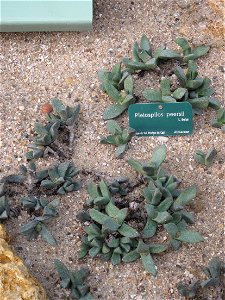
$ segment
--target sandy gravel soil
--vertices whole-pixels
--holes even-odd
[[[210,126],[210,121],[216,113],[211,109],[202,116],[195,117],[195,133],[189,137],[172,137],[163,140],[159,138],[134,138],[123,160],[116,160],[113,147],[99,144],[100,136],[106,134],[106,127],[101,115],[111,100],[100,91],[97,76],[97,69],[110,68],[124,56],[130,54],[133,42],[140,39],[143,32],[150,38],[155,49],[163,44],[176,49],[175,38],[184,34],[195,44],[208,43],[213,47],[207,57],[198,60],[200,73],[211,78],[216,91],[215,95],[224,106],[224,92],[223,88],[224,68],[222,58],[224,54],[221,26],[221,1],[174,0],[162,1],[136,1],[96,0],[94,6],[94,28],[93,32],[77,33],[45,33],[1,34],[1,91],[0,112],[1,120],[0,143],[0,169],[1,175],[9,174],[17,169],[24,160],[23,156],[26,151],[26,146],[32,133],[35,120],[40,119],[40,106],[55,96],[71,106],[78,102],[82,104],[82,109],[77,130],[73,160],[79,168],[102,172],[108,178],[125,174],[135,181],[135,174],[125,161],[130,157],[143,160],[149,158],[154,147],[162,143],[166,144],[168,152],[165,168],[182,180],[182,187],[186,187],[194,183],[198,185],[198,195],[194,209],[196,213],[196,223],[192,228],[200,231],[205,238],[205,242],[195,246],[185,245],[177,252],[170,252],[155,258],[159,273],[155,279],[144,272],[140,262],[113,267],[110,263],[104,263],[97,259],[93,260],[89,258],[78,262],[78,254],[80,243],[81,225],[76,218],[76,213],[81,209],[88,196],[85,188],[61,198],[60,217],[51,225],[51,230],[60,244],[54,248],[41,241],[28,242],[19,233],[20,226],[30,217],[23,209],[17,218],[13,218],[6,222],[7,228],[13,237],[13,247],[46,289],[51,300],[67,299],[67,293],[60,288],[58,278],[53,267],[53,261],[56,257],[73,269],[86,263],[91,269],[90,283],[92,292],[96,299],[124,300],[128,299],[143,300],[179,300],[175,283],[185,278],[192,279],[199,275],[202,266],[207,264],[210,258],[216,255],[223,256],[223,226],[225,190],[225,137],[221,131]],[[218,151],[218,156],[213,166],[207,169],[201,167],[194,162],[193,155],[197,148],[208,150],[213,144]],[[150,72],[144,78],[137,80],[135,89],[137,94],[141,92],[144,86],[159,86],[159,76]],[[15,194],[10,200],[13,206],[18,206],[19,200]],[[163,67],[162,75],[167,74],[171,68],[169,64]],[[93,179],[91,176],[81,176],[84,184]],[[120,120],[127,125],[127,113]],[[54,159],[50,158],[39,164],[51,163]]]

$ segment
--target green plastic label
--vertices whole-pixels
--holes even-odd
[[[186,102],[180,103],[151,103],[133,104],[129,106],[129,126],[136,130],[136,136],[168,136],[187,135],[191,135],[193,132],[193,118],[192,107],[190,103]]]

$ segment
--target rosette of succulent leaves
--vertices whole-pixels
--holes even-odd
[[[224,285],[224,281],[225,267],[224,262],[217,257],[214,257],[209,261],[208,266],[203,269],[204,274],[206,275],[208,279],[195,281],[188,285],[183,282],[179,282],[177,286],[178,291],[181,296],[189,298],[194,298],[198,296],[204,296],[204,292],[208,297],[210,293],[210,291],[214,286],[215,287],[219,287],[223,290],[220,292],[224,293],[225,286]],[[223,299],[219,297],[218,299]],[[210,290],[208,288],[210,287]]]
[[[55,246],[57,243],[55,239],[48,229],[47,224],[53,219],[58,216],[58,211],[57,209],[59,204],[59,200],[55,199],[50,202],[47,199],[43,198],[39,199],[35,197],[31,196],[27,197],[23,197],[21,201],[24,207],[30,210],[43,210],[43,212],[41,216],[34,217],[31,221],[21,227],[21,233],[25,236],[28,241],[36,239],[40,234],[43,240],[44,240],[53,246]]]
[[[80,109],[80,104],[75,107],[64,106],[62,102],[56,98],[52,100],[53,113],[48,114],[48,118],[49,122],[45,126],[38,122],[35,123],[34,128],[36,134],[34,138],[32,143],[28,145],[29,151],[25,154],[27,159],[30,160],[37,159],[43,156],[47,151],[54,152],[51,148],[51,144],[53,144],[59,135],[59,130],[66,126],[69,128],[73,126],[78,116]]]
[[[144,97],[151,102],[162,102],[166,103],[188,101],[192,106],[193,112],[197,114],[201,114],[203,109],[207,109],[209,107],[213,108],[217,110],[221,107],[219,101],[214,98],[210,97],[214,93],[214,89],[210,86],[211,82],[209,78],[198,78],[197,66],[193,60],[188,60],[188,68],[186,73],[179,65],[175,70],[175,73],[178,79],[181,86],[176,89],[172,91],[171,88],[171,80],[166,78],[161,80],[159,90],[151,89],[146,89],[142,92]]]
[[[74,181],[73,177],[79,173],[79,170],[74,166],[73,162],[64,162],[39,171],[36,169],[36,165],[33,160],[27,166],[21,165],[19,169],[20,173],[11,175],[5,177],[6,182],[11,183],[22,183],[28,186],[27,188],[30,193],[36,188],[53,189],[53,192],[63,195],[69,192],[77,191],[80,186],[79,182]]]
[[[72,299],[83,300],[91,300],[95,299],[91,295],[89,286],[86,285],[85,281],[89,274],[89,269],[87,268],[82,268],[79,270],[75,271],[71,271],[60,261],[55,259],[54,264],[55,268],[57,271],[61,279],[60,284],[62,288],[66,288],[71,290],[71,292],[70,296]]]
[[[221,128],[222,132],[225,133],[225,110],[224,108],[220,108],[219,110],[218,108],[216,119],[211,122],[211,125],[216,128]]]
[[[10,208],[6,194],[6,186],[4,182],[0,183],[0,221],[2,221],[8,219],[10,212]]]
[[[161,166],[166,157],[166,148],[160,145],[153,153],[151,160],[147,164],[142,164],[132,159],[129,160],[129,164],[142,175],[148,185],[143,192],[145,200],[145,216],[143,230],[137,230],[128,223],[129,209],[125,207],[121,209],[117,207],[117,203],[110,192],[108,185],[103,181],[98,185],[93,183],[89,185],[88,191],[90,196],[87,204],[92,207],[83,216],[83,221],[88,221],[91,223],[84,230],[86,235],[82,237],[82,243],[80,257],[84,257],[88,254],[92,257],[99,256],[104,260],[111,260],[113,266],[122,262],[132,262],[140,258],[144,266],[145,270],[155,276],[157,272],[152,256],[152,254],[160,253],[166,251],[168,247],[176,250],[180,247],[182,242],[187,243],[195,243],[202,242],[203,238],[198,232],[187,230],[187,226],[194,223],[194,217],[190,212],[185,210],[185,206],[190,203],[196,195],[196,187],[193,186],[183,191],[178,190],[178,181],[173,175],[167,175]],[[169,244],[159,244],[151,243],[151,238],[158,233],[157,229],[163,226],[171,238]]]
[[[117,64],[113,67],[112,72],[105,70],[100,70],[98,73],[98,77],[100,81],[101,85],[101,89],[111,98],[116,102],[105,109],[103,115],[103,119],[106,120],[115,118],[122,114],[129,106],[131,104],[135,103],[136,100],[133,94],[133,78],[128,72],[121,69],[121,64]]]
[[[113,120],[109,120],[107,123],[107,129],[111,134],[106,137],[102,137],[100,141],[101,144],[111,144],[117,146],[116,151],[116,157],[118,158],[122,158],[124,154],[128,147],[128,143],[136,133],[134,129],[130,128],[126,129],[122,129],[117,122]]]
[[[133,47],[132,55],[132,59],[126,58],[125,57],[122,61],[125,66],[127,71],[132,74],[133,73],[137,71],[144,71],[155,70],[160,62],[165,61],[169,59],[175,59],[180,60],[182,59],[181,55],[177,52],[169,49],[164,46],[159,48],[153,53],[149,40],[146,35],[143,34],[141,39],[140,46],[136,41]]]

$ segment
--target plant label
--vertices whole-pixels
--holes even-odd
[[[134,104],[130,105],[128,110],[129,116],[129,126],[136,130],[136,136],[174,136],[191,135],[193,132],[193,118],[192,107],[190,103],[187,102],[177,103],[146,103]]]

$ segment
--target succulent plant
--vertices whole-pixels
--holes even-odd
[[[197,297],[195,296],[200,295],[200,292],[204,293],[204,288],[219,286],[223,286],[223,281],[222,277],[225,272],[225,266],[221,260],[217,257],[213,257],[209,262],[208,266],[203,269],[203,271],[208,278],[208,279],[202,281],[198,280],[189,284],[189,285],[182,282],[179,282],[177,286],[178,291],[180,295],[185,297],[192,298]],[[208,295],[208,290],[207,292],[207,297]]]
[[[183,58],[184,62],[186,62],[190,60],[194,60],[198,58],[207,54],[210,48],[209,46],[203,45],[197,47],[193,49],[191,49],[191,47],[188,42],[185,38],[177,38],[176,40],[176,44],[180,46],[182,48],[183,52]]]
[[[10,211],[10,207],[6,196],[4,195],[3,194],[0,198],[0,221],[3,220],[8,219]]]
[[[72,162],[65,162],[58,165],[53,166],[46,170],[42,170],[42,171],[36,174],[37,182],[40,181],[41,188],[42,187],[48,189],[57,188],[57,193],[62,195],[68,192],[77,191],[81,185],[77,182],[73,181],[73,178],[79,171],[74,165]]]
[[[196,162],[197,162],[202,165],[207,166],[211,166],[213,163],[217,155],[217,153],[216,149],[213,147],[209,149],[210,150],[206,153],[201,150],[196,150],[194,158]]]
[[[220,108],[219,110],[218,108],[217,115],[216,119],[211,122],[212,126],[216,128],[221,128],[223,133],[225,133],[225,110],[224,108]]]
[[[58,99],[52,99],[51,101],[53,109],[53,112],[49,113],[48,116],[48,120],[52,123],[60,123],[60,125],[72,126],[76,120],[80,111],[80,105],[78,104],[77,106],[73,107],[66,106]]]
[[[55,123],[48,123],[47,125],[43,125],[39,123],[40,122],[35,123],[34,128],[36,135],[34,138],[33,143],[29,144],[27,148],[32,149],[25,154],[27,159],[30,160],[37,159],[43,156],[45,148],[51,144],[57,139],[58,135],[58,131],[60,126],[60,122],[58,121],[53,122]]]
[[[111,135],[101,138],[101,139],[100,143],[105,144],[110,144],[115,145],[117,146],[116,151],[116,157],[118,158],[122,158],[128,146],[128,143],[132,138],[135,134],[135,130],[134,130],[131,128],[126,129],[122,129],[117,122],[113,120],[109,120],[107,123],[107,128]]]
[[[71,271],[60,261],[55,259],[54,264],[55,268],[57,271],[60,277],[61,281],[60,283],[62,288],[66,288],[71,289],[71,293],[70,296],[72,299],[87,300],[93,300],[93,298],[91,294],[90,293],[90,289],[85,283],[85,281],[89,274],[89,272],[88,268],[81,268],[80,270],[76,271]]]
[[[157,178],[164,177],[163,171],[160,167],[161,165],[164,161],[166,157],[166,149],[165,145],[161,145],[155,149],[154,150],[151,158],[150,161],[145,163],[141,163],[136,160],[132,159],[132,158],[128,160],[128,164],[132,167],[139,173],[148,181],[152,179],[156,180]]]
[[[112,72],[108,72],[104,70],[101,70],[98,75],[101,83],[101,86],[104,92],[116,102],[116,104],[111,105],[107,107],[103,114],[103,119],[106,120],[115,118],[122,114],[129,106],[131,104],[135,103],[136,99],[133,95],[133,81],[132,76],[125,72],[121,71],[121,65],[119,64],[114,67]]]
[[[13,183],[20,184],[22,183],[26,180],[27,176],[27,169],[24,165],[20,165],[22,166],[19,166],[19,170],[18,174],[12,174],[5,177],[3,179],[5,183]]]
[[[42,216],[38,217],[36,217],[31,221],[21,227],[21,234],[22,234],[28,239],[26,240],[31,240],[36,239],[39,234],[40,234],[43,239],[44,240],[53,246],[55,246],[57,243],[55,239],[52,235],[48,229],[46,225],[48,223],[54,218],[58,216],[58,213],[57,208],[59,204],[59,201],[55,199],[55,200],[52,201],[47,203],[44,207]]]
[[[164,103],[181,101],[185,96],[186,93],[187,95],[187,90],[188,89],[179,87],[176,90],[172,92],[171,89],[171,84],[170,79],[162,79],[160,83],[160,90],[150,89],[145,89],[143,92],[143,96],[148,100],[152,102],[166,102]]]
[[[22,197],[21,202],[22,206],[28,209],[35,210],[43,209],[48,203],[48,200],[45,198],[38,198],[32,195],[26,197]]]
[[[87,202],[88,205],[95,205],[99,207],[105,207],[111,200],[112,199],[111,194],[108,187],[106,183],[102,180],[98,185],[94,183],[90,183],[88,186],[88,192],[90,197]]]
[[[118,177],[113,180],[108,186],[109,186],[109,191],[113,194],[119,194],[121,196],[126,196],[128,193],[129,178],[124,176],[122,177]]]
[[[209,106],[215,109],[219,109],[220,105],[219,101],[215,99],[209,97],[214,93],[214,89],[210,86],[211,82],[209,78],[205,77],[206,78],[200,78],[196,76],[198,76],[197,67],[196,63],[192,60],[188,60],[188,68],[186,72],[179,66],[175,69],[174,73],[177,77],[182,88],[184,88],[188,91],[184,95],[183,101],[188,101],[192,105],[193,109],[207,109]]]
[[[170,59],[176,59],[180,60],[181,58],[180,54],[175,51],[168,49],[165,47],[161,47],[154,52],[156,53],[153,54],[149,40],[146,35],[143,34],[141,39],[140,46],[136,41],[133,47],[133,56],[132,60],[128,59],[129,58],[124,58],[122,62],[126,66],[126,70],[130,73],[134,73],[136,71],[147,71],[156,69],[157,66],[160,61],[164,61]]]

